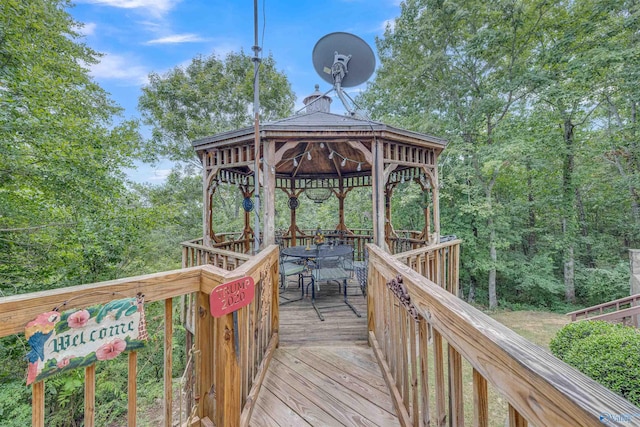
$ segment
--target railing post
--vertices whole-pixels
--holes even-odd
[[[215,329],[215,320],[210,314],[209,299],[209,295],[202,292],[197,292],[196,332],[195,336],[196,348],[200,351],[199,366],[196,370],[199,374],[196,380],[198,382],[197,391],[200,393],[193,397],[198,405],[198,415],[200,419],[206,418],[213,419],[215,414],[215,402],[216,386],[214,374],[214,366],[216,366],[216,347],[217,341],[214,333]]]
[[[231,313],[217,319],[216,324],[216,334],[217,338],[219,355],[215,369],[216,392],[215,395],[216,404],[215,425],[233,427],[238,426],[240,422],[241,406],[241,386],[239,364],[236,356],[234,330],[235,327],[233,318],[234,314]]]

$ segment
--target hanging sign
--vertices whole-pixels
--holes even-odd
[[[253,301],[255,294],[255,285],[252,277],[244,277],[221,285],[212,290],[210,297],[210,311],[213,317],[220,317],[233,312],[243,307],[248,305]]]
[[[91,365],[97,361],[113,359],[121,353],[143,347],[147,338],[143,302],[143,298],[129,298],[112,301],[103,305],[97,305],[84,309],[61,312],[54,311],[43,313],[25,326],[25,336],[30,347],[27,357],[28,362],[27,385],[64,371]]]

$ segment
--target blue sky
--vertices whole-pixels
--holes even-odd
[[[69,12],[78,21],[84,23],[83,34],[88,45],[104,55],[100,63],[92,67],[91,73],[98,83],[111,94],[113,99],[124,108],[127,117],[138,116],[137,100],[150,72],[164,73],[176,66],[188,65],[194,56],[215,54],[221,57],[232,51],[243,51],[251,55],[254,42],[254,0],[77,0]],[[264,55],[272,54],[279,70],[286,74],[297,97],[296,107],[300,108],[303,98],[312,93],[316,83],[322,92],[329,90],[331,86],[316,75],[312,64],[311,55],[316,42],[326,34],[338,31],[353,33],[366,41],[375,52],[375,37],[383,35],[385,26],[400,14],[400,0],[354,0],[296,1],[258,0],[260,41]],[[166,161],[154,167],[142,165],[135,171],[128,171],[133,180],[154,183],[161,182],[171,165]],[[340,112],[340,101],[335,97],[332,107],[332,112]],[[355,92],[361,88],[349,88]]]

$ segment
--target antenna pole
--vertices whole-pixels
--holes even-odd
[[[260,108],[259,89],[259,70],[260,60],[259,53],[261,49],[258,44],[258,0],[254,0],[254,45],[252,48],[254,55],[252,59],[254,63],[254,103],[253,107],[254,113],[254,145],[255,149],[254,154],[255,159],[254,166],[254,197],[255,201],[254,206],[255,215],[254,238],[254,254],[258,253],[260,249],[260,183],[259,179],[260,163],[260,147],[261,141],[259,131],[259,112]]]

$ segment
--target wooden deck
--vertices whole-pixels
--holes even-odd
[[[320,321],[308,298],[280,306],[280,347],[276,350],[257,400],[250,426],[394,426],[399,425],[390,395],[372,350],[367,346],[366,301],[355,284],[349,288],[349,299],[363,316],[358,318],[345,303],[335,284],[323,284],[316,300],[326,320]],[[296,283],[292,282],[282,296],[291,299],[299,298],[300,294]]]

